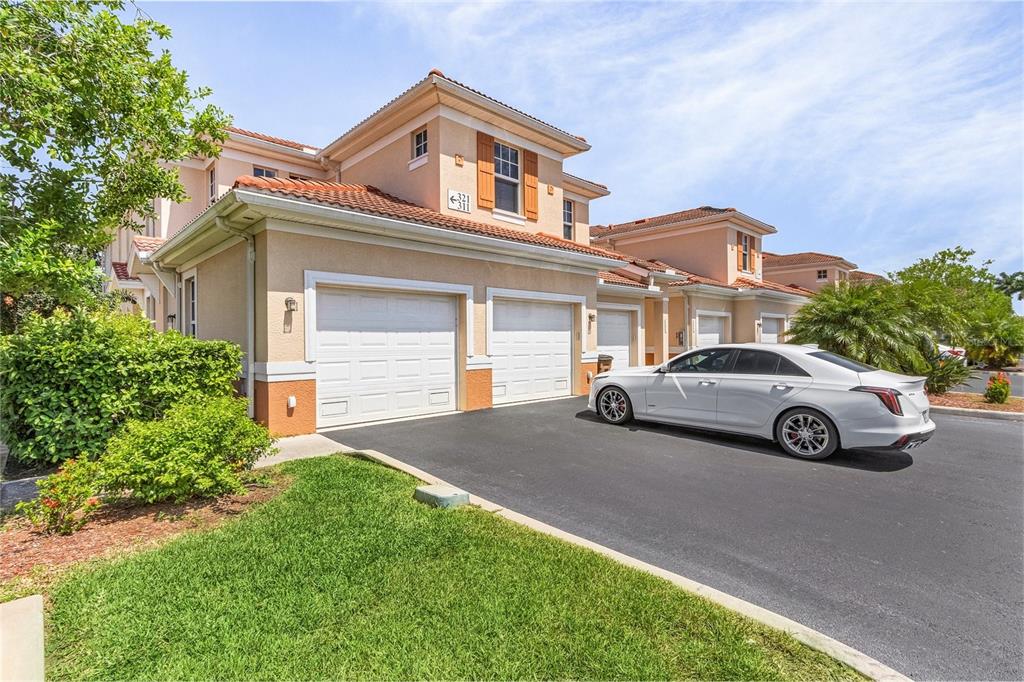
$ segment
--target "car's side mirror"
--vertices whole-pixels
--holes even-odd
[[[667,364],[663,364],[661,365],[660,365],[656,368],[655,373],[661,373],[659,374],[667,373],[668,371]]]

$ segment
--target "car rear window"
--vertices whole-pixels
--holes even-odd
[[[808,354],[812,357],[815,357],[856,372],[868,372],[879,371],[876,367],[861,363],[837,354],[826,351],[819,351]]]

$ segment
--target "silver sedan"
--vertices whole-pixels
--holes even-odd
[[[887,372],[814,347],[783,344],[730,344],[697,349],[683,354],[659,366],[616,369],[598,375],[592,384],[588,406],[607,422],[618,425],[635,419],[745,434],[776,441],[790,455],[806,459],[824,459],[840,448],[889,448],[901,450],[915,448],[930,438],[936,427],[929,417],[929,402],[924,390],[924,379]]]

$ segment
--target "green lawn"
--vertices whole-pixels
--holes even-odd
[[[436,510],[412,501],[413,478],[363,460],[336,456],[283,464],[296,481],[286,493],[215,530],[185,535],[161,548],[72,572],[52,588],[48,625],[48,674],[54,679],[323,679],[327,678],[448,679],[600,678],[811,679],[858,678],[858,674],[782,634],[766,629],[658,579],[621,566],[598,555],[527,530],[478,509]]]

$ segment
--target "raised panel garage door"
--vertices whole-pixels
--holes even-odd
[[[698,345],[702,347],[714,345],[721,343],[722,341],[724,326],[724,317],[709,315],[698,315]]]
[[[598,337],[598,352],[613,357],[612,369],[621,369],[630,366],[631,313],[627,311],[599,310],[598,315],[597,333]]]
[[[455,299],[450,297],[374,291],[320,288],[317,292],[317,427],[322,428],[369,421],[450,411],[457,409],[456,380],[457,317]]]
[[[762,322],[761,343],[778,343],[780,334],[782,330],[782,319],[775,317],[763,317]]]
[[[493,402],[496,404],[569,395],[571,390],[572,311],[570,305],[511,300],[495,300],[493,304],[493,330],[491,344],[493,368]]]

